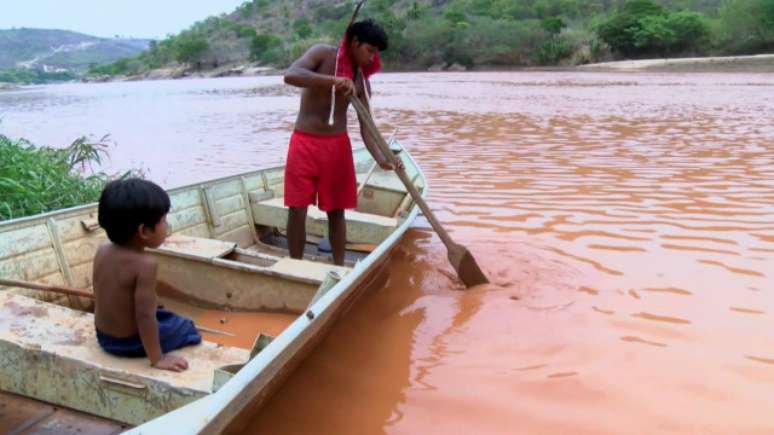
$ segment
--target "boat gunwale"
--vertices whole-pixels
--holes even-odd
[[[235,181],[243,177],[267,171],[284,168],[284,165],[253,170],[222,177],[175,187],[170,189],[164,189],[170,196],[184,190],[199,187],[208,187],[212,185],[227,181]],[[0,221],[0,227],[8,225],[29,223],[27,222],[40,220],[58,215],[67,215],[73,212],[80,212],[89,208],[97,207],[98,202],[92,202],[87,204],[83,204],[67,208],[60,209],[29,216],[25,216],[4,221]],[[359,151],[359,148],[352,153]]]

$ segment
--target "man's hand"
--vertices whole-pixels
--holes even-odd
[[[353,94],[355,90],[354,82],[350,79],[345,77],[334,77],[334,85],[337,92],[342,94],[347,97]]]
[[[395,170],[396,166],[392,163],[386,160],[381,162],[380,161],[379,165],[382,169],[387,170]],[[397,164],[397,169],[404,170],[405,170],[405,167],[403,163],[400,159],[394,159]]]
[[[176,372],[181,372],[189,368],[188,362],[184,358],[168,354],[163,356],[154,364],[151,365],[157,369],[173,371]]]

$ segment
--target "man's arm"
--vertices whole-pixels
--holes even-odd
[[[134,298],[135,302],[135,319],[141,341],[152,366],[161,369],[176,371],[182,371],[187,369],[188,365],[185,359],[168,355],[163,355],[161,350],[158,326],[156,315],[157,306],[156,285],[157,263],[151,259],[141,259],[139,263],[139,269],[137,278]]]
[[[349,95],[353,92],[354,87],[350,79],[342,77],[334,77],[333,75],[323,74],[317,72],[320,66],[332,48],[319,44],[312,47],[289,67],[284,76],[285,83],[295,86],[305,88],[317,87],[328,88],[335,85],[337,91]]]

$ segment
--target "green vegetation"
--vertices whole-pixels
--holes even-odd
[[[16,83],[23,84],[39,84],[51,82],[73,80],[77,78],[77,76],[70,72],[46,72],[38,70],[24,69],[10,69],[6,70],[0,70],[0,82]]]
[[[774,50],[774,0],[726,0],[719,11],[719,19],[717,25],[718,44],[735,53],[752,53]]]
[[[101,172],[91,175],[84,175],[87,165],[91,171],[91,163],[99,164],[106,153],[107,135],[95,142],[85,137],[78,138],[69,147],[62,149],[35,146],[23,139],[14,141],[0,134],[0,221],[79,205],[96,201],[109,177]]]
[[[774,50],[774,0],[373,0],[369,0],[360,16],[374,18],[385,27],[390,37],[390,49],[384,54],[387,69],[422,69],[434,65],[460,64],[469,67],[484,67],[576,64],[615,59],[672,56],[747,54]],[[252,0],[244,3],[233,12],[199,22],[183,32],[153,44],[149,50],[137,57],[91,70],[95,74],[138,74],[154,68],[176,66],[198,70],[251,61],[283,68],[314,43],[337,43],[353,10],[354,0],[336,3],[307,0]]]
[[[598,27],[599,36],[616,51],[630,57],[653,55],[667,56],[671,54],[692,53],[705,51],[709,42],[710,28],[707,19],[699,13],[688,11],[681,11],[670,13],[665,9],[649,0],[632,0],[624,5],[621,11]]]

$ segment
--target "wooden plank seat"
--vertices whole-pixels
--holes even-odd
[[[124,358],[111,355],[101,350],[95,338],[94,315],[4,291],[0,294],[0,390],[6,391],[77,409],[130,424],[139,424],[151,416],[161,415],[212,392],[215,370],[225,366],[245,363],[249,357],[249,351],[207,342],[172,352],[187,359],[190,365],[188,370],[178,373],[151,368],[146,358]]]
[[[199,261],[236,270],[274,275],[318,285],[323,281],[329,270],[334,270],[343,275],[349,272],[350,268],[305,260],[299,260],[238,248],[236,243],[219,240],[181,235],[172,235],[165,240],[164,244],[153,251],[159,254]]]
[[[157,248],[156,251],[171,255],[194,259],[209,260],[216,258],[221,258],[233,252],[237,248],[237,244],[233,242],[229,242],[216,239],[212,239],[188,236],[180,234],[175,234],[169,236],[162,245]]]
[[[391,171],[384,170],[378,167],[377,167],[370,177],[368,177],[368,173],[357,173],[356,176],[358,187],[364,182],[366,182],[366,187],[385,190],[404,194],[408,193],[406,188],[397,176]]]
[[[350,210],[346,210],[345,214],[347,223],[347,242],[352,243],[359,243],[378,244],[388,236],[398,225],[398,219]],[[284,198],[280,197],[259,201],[251,204],[255,224],[279,228],[285,231],[287,224],[287,209],[284,205]],[[320,236],[327,234],[327,214],[314,206],[309,206],[307,213],[306,229],[308,233]]]
[[[276,311],[301,313],[331,270],[344,277],[352,268],[307,259],[298,260],[236,247],[235,243],[196,237],[173,235],[158,249],[152,250],[159,264],[158,273],[159,279],[184,296],[205,305],[236,310],[255,311]]]

